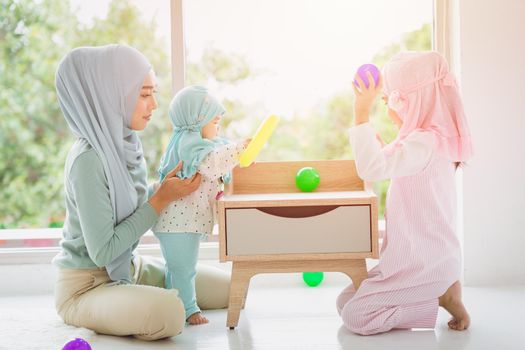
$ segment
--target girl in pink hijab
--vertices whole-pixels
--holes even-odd
[[[436,52],[409,52],[396,55],[383,67],[384,80],[375,85],[372,76],[368,73],[369,87],[356,75],[359,86],[354,88],[356,99],[354,108],[355,125],[349,132],[359,176],[366,181],[391,180],[386,203],[386,231],[380,253],[379,264],[369,272],[369,276],[357,290],[351,285],[344,289],[337,299],[337,308],[347,329],[359,334],[367,335],[385,332],[395,328],[434,328],[440,305],[453,316],[448,324],[451,329],[464,330],[469,327],[470,318],[462,302],[460,281],[461,267],[461,249],[456,233],[456,203],[455,174],[458,164],[467,161],[472,153],[470,136],[456,82],[444,58]],[[370,109],[384,82],[383,99],[387,105],[389,117],[399,126],[399,134],[391,144],[382,147],[369,121]]]

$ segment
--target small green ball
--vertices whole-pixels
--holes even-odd
[[[295,179],[296,185],[301,191],[306,192],[311,192],[317,188],[320,182],[320,177],[319,173],[315,168],[311,167],[304,167],[299,170],[296,175]]]
[[[324,273],[322,272],[303,272],[303,280],[308,286],[313,287],[319,285],[322,281],[324,277]]]

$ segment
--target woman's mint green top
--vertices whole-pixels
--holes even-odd
[[[147,170],[145,162],[132,169],[128,169],[138,194],[138,207],[131,215],[114,227],[113,210],[110,197],[109,187],[102,163],[97,153],[85,140],[80,139],[74,144],[67,157],[65,168],[66,217],[63,229],[63,238],[60,243],[61,251],[53,260],[54,264],[62,268],[88,268],[103,267],[112,261],[130,247],[135,248],[141,236],[154,225],[157,219],[157,214],[154,208],[147,202],[148,190],[146,179]]]

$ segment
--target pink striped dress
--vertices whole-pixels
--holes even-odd
[[[369,278],[365,279],[356,293],[353,284],[344,289],[337,299],[337,308],[346,327],[353,332],[364,335],[380,333],[395,328],[434,328],[438,310],[438,298],[456,281],[460,279],[461,255],[460,245],[456,235],[456,220],[455,167],[452,162],[434,153],[434,134],[427,131],[414,131],[401,142],[400,146],[389,151],[380,145],[370,124],[366,123],[350,129],[350,138],[354,151],[358,174],[366,181],[375,181],[391,178],[391,183],[387,197],[386,212],[386,232],[380,252],[379,264],[369,272]]]

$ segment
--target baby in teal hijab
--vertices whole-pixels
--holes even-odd
[[[225,109],[215,97],[211,96],[206,88],[201,86],[190,86],[181,90],[170,103],[169,116],[173,125],[173,133],[158,170],[161,181],[181,160],[183,164],[181,171],[177,175],[181,178],[190,178],[198,171],[202,176],[199,189],[189,195],[169,204],[159,217],[153,231],[160,242],[162,252],[166,262],[166,288],[177,289],[186,311],[187,323],[196,325],[209,322],[203,315],[197,304],[195,288],[196,265],[200,240],[204,236],[212,232],[216,215],[216,201],[220,192],[221,182],[227,180],[232,170],[238,163],[238,158],[249,141],[233,142],[217,136],[220,121]]]

